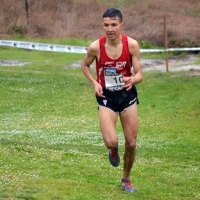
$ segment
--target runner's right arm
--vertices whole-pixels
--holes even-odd
[[[102,87],[94,78],[91,72],[90,67],[90,66],[93,62],[98,56],[99,50],[99,44],[98,40],[94,42],[88,47],[88,49],[87,53],[81,64],[81,68],[84,74],[89,81],[90,81],[94,88],[95,95],[105,98],[104,94],[103,96],[103,91]]]

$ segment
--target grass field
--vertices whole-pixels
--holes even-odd
[[[28,64],[24,66],[0,67],[0,181],[0,199],[9,200],[21,199],[28,200],[85,200],[100,199],[104,200],[121,199],[146,199],[170,200],[200,199],[200,161],[199,157],[200,147],[200,77],[187,77],[187,72],[165,73],[149,72],[144,74],[144,82],[137,86],[140,100],[139,109],[140,128],[138,138],[137,158],[131,176],[132,183],[138,192],[134,194],[124,193],[120,188],[120,181],[122,173],[123,161],[117,169],[110,166],[108,159],[108,152],[103,143],[99,129],[97,107],[92,87],[83,75],[80,69],[69,68],[70,64],[79,62],[83,59],[83,55],[58,53],[26,51],[17,49],[0,48],[0,60],[17,60]],[[124,142],[122,130],[118,121],[117,127],[120,144],[120,155],[123,156]]]

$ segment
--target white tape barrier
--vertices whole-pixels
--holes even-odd
[[[195,47],[191,48],[169,48],[165,50],[169,52],[172,51],[170,52],[175,51],[200,51],[200,47]]]
[[[72,46],[58,45],[46,44],[40,43],[24,42],[16,41],[0,40],[0,46],[4,46],[20,48],[30,50],[48,51],[55,52],[60,52],[73,53],[77,53],[81,54],[81,53],[85,54],[87,52],[87,48],[86,47]]]
[[[56,52],[74,53],[85,54],[87,53],[87,47],[73,46],[58,45],[48,44],[38,43],[28,42],[16,41],[4,40],[0,40],[0,46],[4,46],[13,47],[31,50],[47,51]],[[183,51],[200,51],[200,47],[196,47],[192,48],[169,48],[165,50],[166,49],[140,49],[140,52],[143,53],[151,53],[164,52]]]
[[[168,52],[183,51],[189,51],[187,52],[192,51],[200,51],[200,47],[194,47],[192,48],[175,48],[161,49],[140,49],[140,52],[143,53],[147,53],[154,52],[152,53],[163,52]]]

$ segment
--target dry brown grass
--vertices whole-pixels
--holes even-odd
[[[95,39],[99,37],[103,34],[101,26],[102,13],[109,7],[106,3],[99,3],[95,0],[86,1],[62,0],[40,0],[42,1],[27,0],[29,7],[29,18],[26,17],[25,0],[21,0],[14,2],[11,0],[1,0],[0,15],[0,34],[1,38],[6,38],[14,34],[19,33],[31,38],[35,37],[58,38],[74,37],[76,38]],[[162,17],[166,16],[167,22],[167,29],[169,44],[170,47],[185,46],[200,46],[200,36],[199,32],[200,16],[200,7],[199,0],[176,1],[172,0],[148,0],[146,1],[136,0],[123,6],[118,3],[118,7],[122,12],[124,16],[125,26],[124,33],[140,41],[148,41],[156,45],[163,45],[163,25],[164,21]],[[117,1],[110,1],[109,6],[111,7],[115,7]]]

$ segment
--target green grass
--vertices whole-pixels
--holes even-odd
[[[122,199],[168,199],[192,199],[200,199],[200,171],[199,166],[200,138],[199,134],[200,104],[200,84],[199,77],[188,77],[184,75],[190,72],[164,73],[144,73],[144,82],[137,86],[140,100],[139,109],[140,128],[138,138],[137,158],[131,176],[133,184],[137,190],[137,194],[124,193],[120,188],[120,180],[122,175],[123,161],[118,168],[113,168],[108,161],[107,151],[103,143],[98,124],[98,112],[92,87],[83,75],[79,68],[75,69],[71,68],[69,64],[81,62],[84,55],[59,53],[29,51],[7,48],[1,48],[0,60],[16,60],[30,63],[23,67],[0,67],[0,162],[0,199],[13,200],[17,199],[36,200],[55,200]],[[122,130],[118,121],[117,128],[119,135],[121,158],[125,147],[123,146],[124,140]]]

